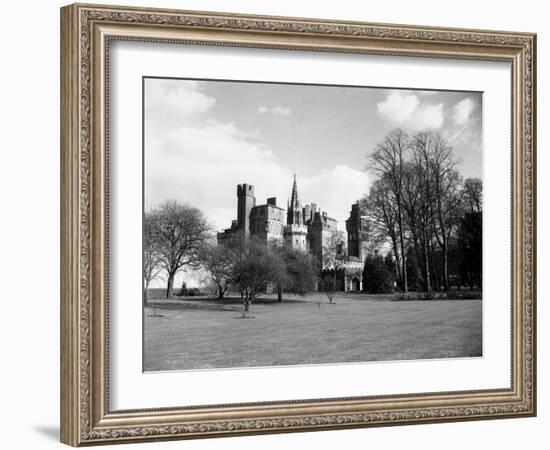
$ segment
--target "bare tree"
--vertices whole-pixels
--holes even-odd
[[[211,280],[216,287],[216,291],[218,298],[223,299],[230,284],[235,257],[235,252],[229,245],[219,244],[205,244],[199,253],[200,264],[208,273]]]
[[[362,202],[363,210],[365,211],[369,221],[369,226],[371,230],[373,239],[379,244],[386,242],[388,238],[390,239],[393,253],[396,259],[395,269],[398,285],[403,283],[402,272],[403,269],[399,257],[400,246],[399,235],[399,229],[396,209],[393,197],[389,189],[390,182],[386,176],[384,176],[373,183],[367,196],[363,198]]]
[[[332,275],[332,278],[328,284],[323,280],[323,288],[329,300],[329,303],[333,303],[333,301],[337,287],[337,277],[338,273],[343,267],[345,263],[345,253],[343,247],[345,242],[343,232],[339,231],[335,231],[322,243],[321,266],[321,271],[330,271]]]
[[[386,135],[383,141],[377,145],[374,151],[370,156],[371,170],[377,173],[387,181],[388,195],[392,196],[395,209],[399,252],[395,252],[395,256],[400,267],[401,277],[401,286],[403,291],[407,292],[406,254],[405,247],[406,243],[403,204],[403,195],[404,163],[410,147],[410,139],[407,133],[400,129],[395,129]]]
[[[443,258],[443,282],[445,291],[449,289],[448,263],[449,242],[451,235],[458,225],[459,221],[459,207],[462,200],[461,175],[454,169],[457,162],[454,157],[452,148],[447,143],[438,133],[421,133],[415,137],[415,150],[421,154],[419,159],[424,165],[423,171],[429,179],[425,182],[430,190],[432,228],[434,232],[434,237],[442,252]]]
[[[266,247],[264,243],[259,242],[253,237],[239,241],[235,250],[235,260],[232,271],[231,283],[239,288],[242,302],[244,306],[244,313],[248,312],[253,301],[258,297],[266,293],[270,288],[285,284],[286,276],[286,272],[284,262],[280,255]]]
[[[432,133],[423,132],[414,136],[412,145],[413,153],[413,166],[415,173],[417,183],[418,201],[418,213],[416,216],[420,233],[420,241],[422,248],[422,255],[424,264],[425,284],[425,288],[427,296],[432,296],[430,260],[430,254],[431,242],[433,238],[433,189],[434,191],[432,172],[432,166],[430,162],[430,153]]]
[[[155,237],[155,215],[151,214],[145,214],[143,226],[143,261],[144,297],[144,304],[147,304],[147,292],[151,281],[159,276],[162,270],[162,267]]]
[[[423,271],[419,265],[423,260],[423,232],[429,217],[429,210],[426,218],[425,210],[426,205],[422,196],[422,191],[421,174],[413,162],[407,162],[404,167],[403,190],[403,207],[405,215],[405,221],[412,244],[415,258],[413,270],[417,273]],[[427,274],[424,273],[424,279]]]
[[[468,211],[472,213],[477,213],[482,211],[482,180],[478,178],[469,178],[465,180],[464,185],[463,198]]]
[[[198,209],[187,204],[183,204],[176,201],[167,201],[149,213],[154,217],[154,235],[156,244],[155,248],[158,253],[160,264],[167,274],[167,281],[166,298],[171,298],[173,294],[173,286],[175,275],[187,266],[197,266],[199,262],[199,251],[209,238],[211,229],[203,213]]]
[[[459,286],[463,280],[473,289],[475,285],[482,288],[482,237],[483,233],[482,224],[482,181],[478,178],[467,178],[464,184],[463,195],[463,213],[461,217],[457,235],[457,242],[461,261],[459,264]]]
[[[437,133],[429,131],[418,133],[410,138],[403,130],[392,130],[375,149],[369,158],[370,169],[378,175],[363,203],[375,239],[379,242],[391,242],[393,253],[396,260],[395,268],[398,285],[406,292],[408,288],[408,270],[415,282],[423,281],[427,296],[431,296],[432,289],[438,290],[442,287],[446,290],[450,288],[450,269],[458,270],[457,256],[450,262],[450,254],[458,255],[459,226],[466,228],[464,204],[468,204],[468,212],[473,214],[481,210],[482,194],[481,180],[469,179],[463,186],[452,147]],[[479,252],[476,244],[469,247],[473,253]],[[472,216],[470,220],[472,228],[478,219]],[[407,263],[407,254],[411,260],[411,268]],[[468,259],[474,260],[473,254]]]

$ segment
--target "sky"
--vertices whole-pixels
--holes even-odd
[[[302,204],[314,202],[339,222],[339,228],[343,229],[352,204],[367,193],[375,177],[368,169],[368,156],[389,131],[398,127],[412,133],[429,130],[439,132],[451,145],[459,161],[458,170],[466,177],[482,177],[482,94],[472,92],[432,91],[355,87],[146,78],[144,82],[144,117],[145,205],[146,211],[171,198],[200,208],[217,231],[227,228],[236,217],[236,184],[247,183],[255,186],[256,204],[265,204],[268,197],[277,197],[277,205],[285,207],[291,192],[293,173],[297,178],[299,196]]]

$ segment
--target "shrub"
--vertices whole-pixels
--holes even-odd
[[[188,291],[185,280],[184,282],[183,280],[179,294],[179,296],[186,296],[188,295]]]
[[[388,265],[382,256],[378,255],[368,255],[365,261],[364,270],[364,288],[367,293],[388,293],[393,292],[394,288],[395,278],[393,272],[389,269]]]

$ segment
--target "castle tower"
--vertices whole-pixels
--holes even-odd
[[[355,202],[352,206],[349,217],[346,221],[346,229],[348,236],[348,256],[358,257],[362,263],[366,257],[367,226],[367,221],[363,216],[359,201]]]
[[[287,224],[284,228],[284,237],[285,245],[294,250],[307,251],[307,228],[304,224],[303,211],[298,197],[298,193],[296,175],[294,175],[291,198],[288,204],[287,213]]]
[[[330,269],[333,267],[326,267],[325,255],[326,251],[330,253],[334,251],[333,245],[336,244],[337,228],[337,220],[330,218],[325,212],[317,211],[317,209],[314,213],[308,229],[308,239],[311,253],[317,261],[321,269]]]
[[[254,186],[245,183],[237,186],[238,207],[237,210],[237,229],[242,232],[246,239],[250,233],[250,214],[253,207],[255,206],[256,202],[254,191]]]

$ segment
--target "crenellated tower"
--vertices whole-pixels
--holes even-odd
[[[249,184],[244,183],[237,186],[238,207],[237,210],[237,229],[241,232],[246,239],[250,233],[250,215],[252,208],[256,205],[256,201],[254,191],[254,186]]]
[[[352,205],[349,218],[346,221],[346,229],[348,237],[348,255],[351,257],[356,257],[363,263],[367,255],[367,241],[368,229],[367,220],[364,216],[359,201],[358,201]]]

